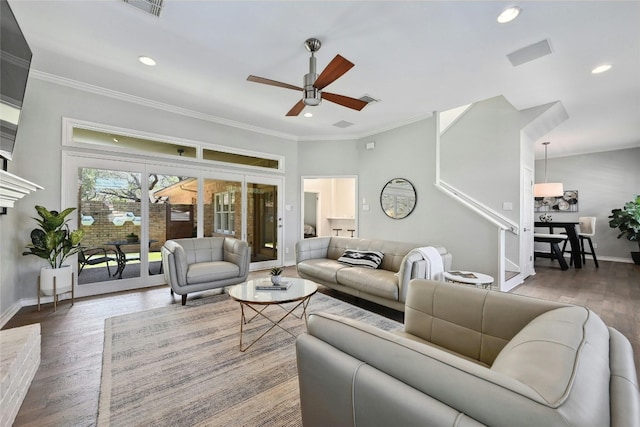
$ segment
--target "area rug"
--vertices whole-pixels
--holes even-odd
[[[276,327],[244,353],[239,351],[240,305],[224,294],[187,302],[187,306],[175,305],[106,319],[102,374],[97,425],[102,426],[301,426],[301,421],[294,337]],[[387,330],[402,329],[402,324],[317,292],[310,301],[308,312],[322,311],[360,320]],[[267,320],[255,320],[245,326],[244,343],[258,337],[268,326]],[[282,324],[297,336],[307,330],[303,319],[289,317]],[[270,314],[277,317],[280,306],[269,306]]]

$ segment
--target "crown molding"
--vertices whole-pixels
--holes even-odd
[[[59,76],[33,69],[30,70],[30,77],[87,92],[96,94],[144,106],[177,114],[214,123],[248,131],[290,140],[299,141],[297,136],[226,119],[184,108],[136,96],[71,79]]]
[[[298,136],[227,119],[164,103],[113,90],[44,72],[31,68],[30,76],[37,79],[91,93],[116,99],[201,120],[252,132],[299,142],[304,141],[331,141],[354,140],[365,138],[398,128],[432,117],[432,113],[423,114],[380,128],[366,132],[360,133],[336,135]]]

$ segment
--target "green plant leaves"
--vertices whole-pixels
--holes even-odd
[[[61,212],[51,211],[41,206],[34,206],[41,219],[34,218],[41,228],[32,230],[30,235],[31,239],[31,244],[27,245],[28,251],[23,252],[23,255],[35,255],[48,261],[49,265],[53,268],[58,268],[62,266],[66,258],[78,252],[80,243],[84,236],[85,230],[80,230],[70,231],[67,223],[70,219],[65,218],[77,208],[67,208]]]
[[[636,195],[634,200],[626,203],[622,209],[613,209],[611,212],[609,224],[610,228],[617,228],[621,233],[616,237],[620,238],[624,236],[630,241],[638,242],[640,248],[640,195]]]

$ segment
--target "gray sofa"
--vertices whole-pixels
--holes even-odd
[[[424,280],[412,280],[408,291],[404,330],[395,333],[383,331],[359,322],[327,314],[313,313],[308,318],[308,333],[299,336],[296,343],[303,426],[460,426],[525,427],[529,426],[640,427],[640,394],[631,345],[619,332],[606,326],[598,316],[587,308],[454,284]]]
[[[246,281],[249,271],[250,255],[247,242],[230,237],[204,237],[202,238],[190,238],[167,240],[161,250],[163,267],[165,278],[172,291],[182,296],[182,305],[186,305],[187,293],[225,287]]]
[[[409,281],[414,278],[430,278],[431,264],[416,248],[426,246],[421,244],[359,238],[339,237],[338,236],[309,238],[299,241],[296,245],[296,268],[299,276],[342,292],[380,304],[404,312],[407,286]],[[384,254],[381,264],[375,269],[347,265],[337,261],[348,249],[378,251]],[[441,257],[444,272],[451,268],[452,255],[443,247],[434,247]]]

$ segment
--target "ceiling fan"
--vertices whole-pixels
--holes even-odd
[[[319,75],[316,72],[316,59],[314,54],[320,49],[321,43],[318,39],[310,38],[305,41],[305,47],[311,54],[309,61],[309,73],[304,76],[304,88],[261,77],[250,75],[247,80],[253,82],[275,86],[294,90],[303,91],[303,98],[285,115],[288,116],[295,116],[299,115],[305,106],[315,106],[319,105],[322,99],[359,111],[367,105],[366,101],[337,94],[323,91],[325,87],[332,83],[352,68],[355,65],[340,55],[336,56]]]

